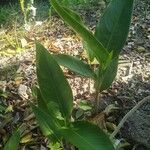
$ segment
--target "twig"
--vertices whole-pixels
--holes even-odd
[[[134,106],[123,118],[114,131],[110,136],[110,139],[113,139],[116,135],[127,120],[139,107],[149,100],[150,100],[150,96],[148,96],[143,99],[138,103],[136,103],[138,104]]]

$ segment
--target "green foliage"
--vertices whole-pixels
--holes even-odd
[[[44,135],[50,138],[54,139],[59,140],[59,135],[58,130],[60,127],[60,125],[58,119],[54,116],[44,112],[44,111],[41,107],[41,106],[36,107],[36,106],[33,105],[32,107],[33,111],[34,112],[39,124],[42,131]]]
[[[104,14],[101,19],[97,25],[96,30],[94,34],[89,31],[84,25],[80,16],[70,9],[60,5],[56,0],[51,0],[51,4],[56,11],[64,20],[76,33],[80,35],[86,48],[87,53],[89,54],[89,59],[92,61],[95,57],[99,63],[98,67],[94,70],[91,69],[90,65],[85,63],[79,59],[71,56],[65,55],[52,55],[40,44],[36,43],[36,59],[37,75],[39,87],[37,90],[37,98],[38,106],[31,105],[41,128],[43,132],[53,143],[58,149],[61,147],[54,144],[59,142],[62,146],[63,149],[69,149],[67,142],[69,142],[75,146],[80,150],[114,150],[114,148],[108,137],[101,129],[94,125],[90,123],[82,121],[78,122],[76,121],[72,122],[71,117],[73,106],[73,98],[71,89],[61,69],[58,64],[62,65],[68,68],[78,74],[87,77],[92,78],[95,82],[96,94],[108,88],[112,83],[117,73],[118,59],[120,52],[123,47],[126,40],[130,24],[133,4],[133,0],[112,0],[109,4]],[[81,104],[81,108],[86,109],[90,109],[87,105]]]
[[[74,145],[80,150],[100,150],[98,149],[106,150],[104,149],[110,150],[114,150],[113,146],[111,142],[107,136],[101,129],[94,125],[90,123],[86,122],[71,122],[71,115],[73,107],[72,102],[73,104],[72,92],[70,87],[61,69],[51,54],[41,45],[37,43],[36,46],[36,58],[37,76],[39,85],[39,89],[37,90],[37,94],[38,106],[32,105],[32,108],[44,135],[48,137],[53,144],[52,145],[54,148],[55,146],[59,149],[62,149],[56,144],[59,142],[65,150],[67,150],[67,144],[63,143],[64,139]],[[77,61],[79,60],[74,60]]]
[[[106,136],[100,128],[87,122],[82,121],[76,122],[72,123],[72,127],[70,128],[63,128],[62,127],[61,132],[65,138],[66,139],[72,143],[80,150],[114,150],[114,149],[111,143],[110,145],[110,141],[108,137],[109,136]]]
[[[62,150],[61,145],[61,144],[57,142],[55,143],[51,143],[49,144],[49,148],[52,150]]]
[[[108,6],[105,12],[97,25],[95,33],[96,38],[98,39],[109,52],[113,51],[113,57],[118,57],[118,56],[124,45],[128,34],[131,18],[133,4],[133,0],[112,0]]]
[[[120,52],[122,49],[126,40],[128,33],[131,20],[132,11],[133,7],[133,0],[112,0],[109,4],[107,8],[99,22],[96,27],[96,31],[95,31],[94,35],[85,27],[81,21],[81,20],[75,18],[74,16],[78,16],[75,12],[71,13],[58,4],[56,0],[51,0],[51,3],[53,7],[56,11],[64,20],[76,33],[80,35],[83,40],[84,45],[91,61],[95,58],[97,59],[99,63],[99,67],[96,71],[97,77],[94,81],[95,81],[95,85],[96,91],[102,91],[107,89],[112,83],[113,82],[117,72],[118,63],[118,59]],[[79,73],[81,68],[76,65],[76,69],[74,70],[74,65],[71,60],[66,61],[66,59],[59,57],[59,58],[58,62],[62,62],[60,64],[80,74],[82,75],[84,74]],[[87,77],[87,75],[84,76]],[[61,58],[62,60],[59,59]]]
[[[64,66],[68,68],[78,74],[82,76],[87,77],[94,79],[96,78],[96,75],[91,68],[90,65],[89,65],[85,63],[81,60],[72,56],[67,55],[63,54],[56,54],[58,55],[53,55],[53,56],[55,59],[59,64],[60,65]],[[70,63],[71,62],[73,63]]]
[[[114,58],[109,64],[106,68],[102,68],[100,65],[98,69],[98,73],[97,77],[98,76],[95,82],[95,87],[97,90],[98,88],[100,92],[107,89],[111,85],[114,80],[115,76],[116,77],[118,65],[118,58]]]
[[[80,103],[78,105],[79,108],[85,111],[90,110],[92,109],[91,105],[85,100],[84,100],[80,101]]]
[[[89,47],[88,52],[91,55],[93,55],[93,52],[98,61],[102,63],[102,65],[105,64],[105,66],[108,62],[111,56],[108,52],[103,46],[94,36],[86,27],[82,24],[81,23],[79,20],[75,20],[77,19],[73,17],[77,15],[73,15],[69,12],[71,11],[68,11],[62,7],[56,2],[58,1],[52,0],[51,1],[51,3],[54,8],[59,15],[64,19],[67,24],[71,26],[74,31],[77,32],[88,46]]]
[[[18,14],[18,6],[16,5],[7,5],[1,6],[0,4],[0,25],[6,25],[13,24],[15,19],[16,19],[16,15]]]
[[[6,144],[4,148],[4,150],[17,150],[18,148],[21,137],[21,133],[20,130],[18,130],[14,132]]]
[[[1,7],[0,10],[0,24],[5,23],[10,16],[9,12],[4,9]]]
[[[52,105],[58,107],[61,113],[62,113],[62,117],[66,118],[64,119],[69,119],[71,115],[72,108],[73,98],[70,86],[69,85],[63,74],[62,70],[61,70],[56,62],[53,58],[43,46],[39,44],[38,43],[36,48],[37,50],[37,55],[36,59],[37,63],[37,73],[38,81],[40,88],[41,93],[43,98],[46,102],[48,105]]]

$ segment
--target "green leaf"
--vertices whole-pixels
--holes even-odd
[[[68,68],[74,72],[82,76],[87,77],[94,79],[95,79],[96,75],[88,64],[85,63],[81,60],[75,57],[63,54],[56,54],[58,55],[53,55],[56,61],[61,65]]]
[[[96,37],[103,45],[109,52],[113,51],[113,55],[116,56],[118,56],[125,43],[128,33],[130,25],[132,12],[133,6],[133,1],[135,0],[112,0],[108,6],[108,7],[97,25],[95,35]]]
[[[65,11],[71,15],[72,17],[73,18],[81,24],[83,25],[84,24],[82,20],[81,16],[74,11],[66,7],[62,7]]]
[[[18,130],[14,132],[6,144],[4,148],[4,150],[17,150],[19,146],[19,143],[21,138],[21,134],[20,130]]]
[[[71,113],[72,112],[73,100],[72,92],[68,82],[67,81],[62,71],[57,63],[51,55],[41,44],[37,43],[36,46],[36,59],[37,65],[36,63],[37,69],[37,76],[40,89],[43,99],[46,101],[47,105],[50,105],[54,104],[58,105],[58,106],[63,118],[66,118],[66,120],[70,119]]]
[[[4,106],[0,105],[0,112],[1,112],[6,110],[6,106]]]
[[[113,146],[111,142],[104,132],[98,127],[90,123],[86,122],[74,122],[73,124],[73,128],[64,128],[60,130],[65,139],[67,140],[74,145],[80,150],[114,150]]]
[[[67,10],[62,8],[64,7],[62,7],[58,4],[56,0],[51,0],[51,3],[53,7],[56,11],[64,20],[70,27],[72,27],[73,30],[80,35],[83,40],[88,46],[89,48],[85,50],[89,50],[88,53],[93,55],[93,52],[98,61],[105,65],[106,65],[111,56],[110,56],[108,52],[99,41],[95,38],[93,34],[82,25],[79,21],[74,18],[75,17],[71,15],[73,14],[69,12],[71,11],[65,11]]]
[[[102,67],[99,67],[99,73],[96,83],[96,89],[99,89],[100,91],[100,92],[109,88],[114,80],[116,76],[117,72],[118,64],[118,58],[114,58],[107,67],[108,68],[103,69]]]
[[[41,94],[40,89],[37,88],[37,97],[38,107],[43,111],[49,115],[54,116],[56,116],[54,117],[60,120],[63,120],[64,122],[64,119],[61,115],[60,110],[59,112],[59,108],[57,104],[53,102],[46,103],[46,100],[45,102]]]
[[[60,125],[58,121],[54,116],[50,115],[49,115],[46,113],[41,109],[40,108],[33,105],[31,105],[32,107],[32,109],[36,117],[40,127],[43,133],[43,134],[51,139],[53,134],[54,136],[54,138],[59,139],[59,134],[58,130],[60,127]]]
[[[50,142],[48,146],[50,149],[51,150],[64,150],[61,148],[61,144],[57,142],[55,143]]]
[[[85,111],[93,109],[92,108],[91,104],[89,104],[87,100],[81,100],[78,105],[79,108]]]
[[[38,107],[43,110],[45,110],[45,112],[48,112],[48,108],[47,107],[46,100],[45,102],[42,96],[39,88],[37,88],[37,99]]]

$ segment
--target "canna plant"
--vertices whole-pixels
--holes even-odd
[[[47,136],[51,143],[51,146],[54,145],[56,146],[50,149],[57,149],[62,150],[76,150],[71,146],[73,145],[80,150],[115,150],[109,138],[100,128],[93,124],[86,121],[74,121],[71,117],[72,112],[73,108],[73,99],[72,92],[67,80],[64,75],[60,67],[56,61],[53,57],[41,44],[37,43],[36,46],[36,60],[37,76],[38,80],[39,88],[37,88],[37,101],[38,105],[36,106],[32,104],[32,108],[41,129],[44,135]],[[60,148],[58,145],[59,142]]]
[[[56,0],[51,0],[51,5],[56,11],[64,20],[82,39],[88,55],[90,61],[97,60],[99,64],[96,69],[92,69],[90,64],[86,63],[75,57],[64,54],[51,55],[41,44],[37,43],[36,46],[36,61],[37,75],[39,88],[37,88],[37,100],[38,106],[31,105],[40,127],[44,135],[47,136],[51,143],[51,149],[61,149],[68,150],[77,148],[80,150],[115,150],[109,138],[100,128],[95,125],[86,121],[77,121],[73,120],[71,116],[73,107],[73,98],[71,89],[59,65],[65,66],[79,75],[93,79],[95,83],[96,94],[95,95],[95,107],[97,112],[98,107],[99,93],[108,88],[112,83],[115,77],[117,72],[118,62],[119,55],[123,47],[127,37],[131,20],[132,11],[133,7],[133,0],[112,0],[109,4],[105,12],[96,27],[95,34],[91,33],[84,24],[80,16],[70,9],[60,5]],[[73,148],[70,143],[76,147]],[[60,147],[56,144],[60,143]],[[53,143],[55,146],[52,148]]]
[[[71,10],[67,8],[62,6],[55,0],[50,0],[51,4],[55,10],[64,21],[82,38],[85,48],[91,62],[96,58],[99,64],[96,69],[92,69],[90,64],[87,64],[77,58],[63,54],[54,55],[54,57],[59,64],[68,68],[79,75],[93,79],[95,83],[95,91],[96,89],[95,98],[95,109],[97,113],[99,102],[99,93],[109,88],[116,76],[118,64],[119,55],[125,43],[128,33],[130,25],[133,7],[134,0],[111,0],[104,13],[96,26],[95,33],[90,32],[84,24],[81,18],[78,14]]]

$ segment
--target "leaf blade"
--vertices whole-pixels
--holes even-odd
[[[39,108],[46,113],[51,116],[55,116],[55,118],[58,118],[59,117],[60,119],[61,115],[57,104],[52,102],[47,103],[43,98],[39,88],[37,88],[37,103]]]
[[[110,63],[109,65],[108,63],[107,69],[106,67],[103,71],[103,68],[99,68],[99,73],[96,83],[96,89],[99,89],[100,92],[109,88],[113,82],[116,76],[118,67],[118,58],[114,58]]]
[[[4,150],[13,150],[11,149],[17,150],[19,146],[19,143],[21,138],[21,134],[20,130],[16,130],[18,131],[15,131],[6,144],[4,148]]]
[[[71,26],[73,30],[81,36],[84,41],[88,46],[89,48],[85,50],[89,50],[88,53],[92,55],[93,55],[93,52],[95,56],[98,60],[100,62],[105,65],[107,64],[107,62],[110,58],[110,56],[108,52],[100,42],[95,38],[93,34],[89,31],[82,25],[77,21],[79,20],[75,20],[74,17],[73,17],[65,10],[58,4],[56,0],[51,0],[51,3],[53,7],[59,15],[60,17],[64,19],[67,24]]]
[[[95,33],[95,37],[100,41],[109,52],[113,51],[113,55],[116,56],[119,54],[125,43],[128,33],[131,20],[132,13],[133,7],[133,1],[135,0],[112,0],[108,6],[108,7],[97,25]]]
[[[93,71],[90,66],[79,59],[75,57],[63,54],[56,54],[58,55],[53,55],[53,56],[58,63],[63,66],[68,68],[74,72],[82,76],[90,78],[95,79],[96,75]]]
[[[51,55],[41,44],[37,43],[36,46],[36,51],[37,73],[38,81],[41,93],[43,98],[47,103],[47,105],[51,104],[52,102],[58,105],[59,108],[61,113],[62,113],[62,116],[68,120],[70,118],[72,110],[73,100],[72,92],[68,82],[67,82],[62,71],[57,63]]]
[[[68,128],[61,129],[61,132],[65,139],[69,141],[76,146],[80,150],[110,150],[114,150],[114,149],[109,139],[104,133],[101,129],[96,126],[90,123],[81,121],[79,122],[74,122],[73,125],[74,129]]]
[[[59,135],[58,128],[60,128],[60,125],[56,118],[54,116],[46,114],[43,110],[38,107],[37,107],[33,105],[31,105],[33,111],[36,117],[40,127],[44,135],[48,137],[52,140],[52,137],[58,140],[59,139]]]

